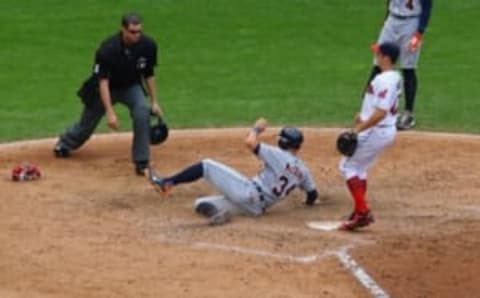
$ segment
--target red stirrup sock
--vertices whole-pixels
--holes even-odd
[[[366,191],[366,180],[360,180],[358,176],[355,176],[347,180],[347,185],[351,193],[355,203],[355,212],[360,213],[365,213],[369,210],[367,206],[365,195]]]
[[[367,180],[365,179],[360,179],[361,187],[363,191],[364,196],[366,196],[367,188]]]

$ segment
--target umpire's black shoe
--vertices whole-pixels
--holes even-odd
[[[135,165],[135,171],[138,176],[145,176],[145,172],[148,168],[149,163],[147,162],[149,161],[142,161],[140,162],[136,162]]]
[[[70,150],[61,144],[59,143],[57,143],[54,148],[53,150],[55,157],[60,158],[66,158],[70,156]]]

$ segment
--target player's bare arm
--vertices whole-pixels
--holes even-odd
[[[365,121],[361,121],[357,124],[356,124],[352,130],[355,133],[359,133],[365,130],[374,126],[384,119],[387,114],[385,110],[378,108],[377,107],[375,111],[370,118]]]
[[[163,116],[163,112],[158,102],[157,95],[157,90],[156,85],[155,76],[151,76],[145,79],[145,80],[150,101],[151,105],[151,109],[154,114],[161,116]]]
[[[105,108],[107,119],[107,123],[110,128],[113,129],[118,130],[119,126],[118,118],[113,108],[112,103],[111,96],[109,88],[109,80],[104,78],[103,78],[99,80],[99,86],[100,96],[103,104]]]
[[[255,123],[253,127],[248,134],[246,139],[245,142],[248,148],[253,151],[257,147],[259,143],[258,139],[258,135],[264,131],[266,129],[267,125],[267,121],[263,118],[259,118]]]
[[[353,123],[354,123],[354,126],[356,126],[356,125],[361,123],[360,113],[356,113],[356,115],[355,115]]]

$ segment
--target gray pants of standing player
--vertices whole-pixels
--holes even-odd
[[[208,202],[214,205],[220,211],[227,211],[234,215],[249,215],[258,216],[263,214],[265,210],[265,202],[261,201],[259,193],[252,181],[232,168],[210,159],[205,159],[202,161],[204,173],[204,178],[214,186],[218,190],[223,194],[221,195],[198,198],[194,203],[195,210],[199,204],[203,202]]]
[[[149,145],[150,145],[149,129],[150,123],[150,110],[146,103],[146,98],[143,90],[140,84],[136,84],[132,86],[124,89],[115,89],[111,90],[112,104],[119,102],[127,106],[129,110],[133,123],[132,161],[137,162],[149,161],[150,151]],[[90,138],[102,117],[105,113],[105,109],[100,98],[96,98],[90,106],[84,106],[80,120],[67,130],[60,136],[59,143],[63,146],[70,150],[74,150],[80,147]]]
[[[396,44],[400,47],[400,63],[402,69],[415,69],[417,66],[421,49],[421,43],[417,51],[410,51],[409,46],[410,40],[418,28],[419,17],[413,18],[400,19],[390,15],[385,22],[377,42],[379,44],[386,42],[392,42]],[[377,65],[376,61],[373,62]]]

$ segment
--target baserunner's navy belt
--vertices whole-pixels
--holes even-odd
[[[254,185],[259,195],[260,202],[261,201],[265,201],[265,200],[262,188],[260,186],[258,183],[252,180],[252,182]]]
[[[413,15],[405,16],[393,14],[389,14],[393,17],[397,19],[405,20],[406,19],[417,18],[420,16],[418,15]]]

